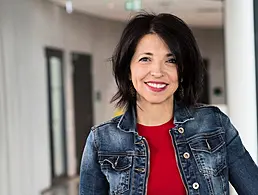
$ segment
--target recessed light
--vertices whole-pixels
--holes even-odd
[[[137,11],[141,10],[142,6],[142,4],[141,0],[126,0],[125,3],[125,10],[130,11]]]
[[[71,0],[67,0],[66,3],[66,9],[67,13],[71,14],[73,11],[73,5]]]

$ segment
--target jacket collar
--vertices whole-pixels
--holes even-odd
[[[129,107],[125,113],[122,116],[117,126],[120,130],[127,132],[137,132],[136,127],[137,123],[136,112],[134,107],[132,106],[133,107]],[[174,123],[177,127],[178,124],[182,124],[190,120],[192,120],[194,119],[191,112],[191,109],[190,109],[183,104],[181,103],[175,102],[174,107]]]

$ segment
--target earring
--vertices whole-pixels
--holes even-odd
[[[185,97],[184,96],[184,89],[182,85],[180,85],[180,88],[179,93],[181,98]]]

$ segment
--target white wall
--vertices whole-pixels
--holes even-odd
[[[64,12],[63,8],[59,8],[44,0],[1,0],[0,5],[0,18],[1,24],[0,34],[3,38],[0,45],[4,48],[0,50],[0,86],[1,90],[0,101],[0,141],[1,147],[0,160],[0,194],[11,195],[36,195],[42,190],[50,186],[50,155],[49,140],[46,68],[46,63],[44,53],[44,47],[49,46],[61,48],[65,51],[66,61],[66,83],[67,89],[66,93],[68,101],[67,106],[67,116],[69,117],[67,133],[68,133],[69,175],[75,174],[75,166],[74,135],[72,95],[71,80],[70,51],[77,51],[92,54],[93,58],[92,68],[93,68],[94,91],[102,91],[103,102],[94,102],[95,114],[95,124],[104,120],[103,111],[112,113],[112,106],[106,106],[107,99],[106,94],[108,92],[110,85],[107,81],[112,81],[111,71],[104,61],[110,56],[121,32],[123,24],[115,22],[111,22],[78,14],[69,15]]]
[[[2,185],[0,188],[0,194],[7,194],[7,192],[9,184],[9,179],[7,169],[8,165],[8,161],[4,160],[8,158],[8,146],[7,142],[2,141],[2,140],[7,138],[7,132],[6,109],[6,104],[5,106],[6,98],[6,91],[5,80],[6,82],[5,73],[5,69],[3,57],[3,49],[2,34],[0,30],[0,141],[0,174],[0,182]],[[1,18],[0,20],[0,28],[1,26]]]
[[[38,54],[36,45],[35,32],[32,30],[34,17],[29,10],[33,7],[27,2],[20,2],[9,1],[1,1],[0,10],[2,42],[3,47],[2,52],[2,65],[5,69],[4,74],[5,81],[4,85],[5,91],[5,98],[2,100],[5,107],[4,128],[0,130],[6,132],[4,137],[0,137],[1,143],[5,143],[7,155],[5,159],[1,157],[1,161],[5,166],[4,168],[8,176],[1,174],[1,177],[8,182],[8,190],[2,194],[36,194],[36,189],[42,188],[48,185],[49,177],[49,151],[47,124],[46,103],[45,71],[44,66],[40,66],[40,62],[43,61],[43,56]]]

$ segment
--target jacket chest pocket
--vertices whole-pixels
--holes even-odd
[[[201,134],[188,141],[190,147],[198,166],[199,170],[205,175],[209,175],[218,176],[222,170],[226,167],[226,148],[224,138],[224,132],[220,130],[218,130],[208,134]]]
[[[99,155],[99,161],[101,169],[108,181],[110,186],[110,194],[113,195],[123,194],[125,191],[129,190],[130,175],[132,163],[132,156],[120,155]]]

